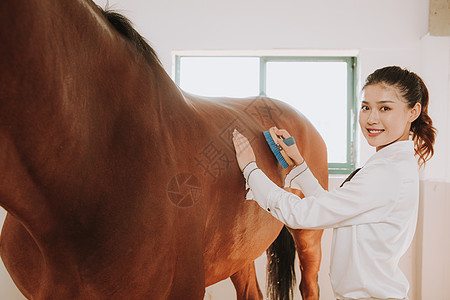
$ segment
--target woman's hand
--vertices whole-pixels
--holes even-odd
[[[300,153],[298,149],[297,144],[294,143],[293,145],[289,146],[286,145],[283,140],[288,138],[291,137],[291,136],[287,130],[283,129],[278,129],[277,127],[273,127],[274,131],[277,136],[277,140],[274,142],[277,144],[281,145],[281,146],[287,155],[293,160],[296,165],[301,165],[304,161],[304,160]]]
[[[235,148],[237,161],[242,172],[244,168],[247,165],[251,162],[256,160],[254,152],[248,140],[248,139],[235,129],[233,133],[233,143]]]

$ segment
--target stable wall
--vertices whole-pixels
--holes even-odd
[[[439,132],[436,144],[436,155],[421,173],[421,210],[416,238],[411,248],[402,260],[402,267],[411,282],[410,300],[432,299],[445,300],[446,295],[450,295],[449,275],[450,261],[450,239],[447,230],[450,226],[445,216],[449,209],[450,162],[448,158],[450,129],[450,109],[449,105],[450,37],[432,37],[428,35],[428,0],[383,0],[375,1],[343,0],[339,1],[327,0],[312,1],[300,0],[271,1],[267,0],[232,0],[226,1],[208,0],[167,0],[163,1],[145,0],[110,0],[110,6],[129,17],[135,24],[138,30],[156,50],[167,72],[172,74],[172,50],[262,50],[285,49],[351,49],[359,51],[358,66],[361,81],[376,68],[393,64],[409,68],[422,76],[430,90],[430,113]],[[323,240],[324,255],[320,277],[323,300],[333,299],[328,278],[329,252],[332,232],[326,231]],[[207,299],[230,299],[234,292],[228,280],[208,289]],[[0,290],[5,299],[21,299],[4,270],[0,269]],[[374,152],[359,135],[358,152],[361,165]],[[264,259],[259,259],[258,268],[260,278],[264,278]],[[331,186],[336,186],[343,178],[331,178]],[[105,6],[106,0],[97,0],[97,4]]]

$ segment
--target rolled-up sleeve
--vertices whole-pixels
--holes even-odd
[[[285,179],[284,187],[288,187],[297,189],[301,190],[305,196],[313,196],[318,194],[324,191],[324,190],[312,173],[309,168],[305,162],[300,165],[294,167],[287,175]]]
[[[273,216],[291,228],[303,229],[301,228],[320,229],[384,221],[393,206],[388,204],[394,199],[399,186],[398,181],[394,180],[395,174],[388,176],[379,172],[380,168],[375,168],[372,173],[369,167],[362,170],[349,182],[342,187],[329,192],[323,189],[307,167],[300,165],[286,178],[285,185],[295,188],[300,187],[306,197],[302,199],[296,195],[286,191],[276,185],[259,169],[255,169],[246,178],[256,200],[259,205]],[[290,181],[291,177],[295,179]]]

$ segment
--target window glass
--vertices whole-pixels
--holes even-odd
[[[280,99],[294,107],[308,118],[314,125],[326,142],[328,150],[328,161],[332,163],[345,163],[347,155],[347,66],[345,62],[269,62],[267,64],[266,91],[266,95],[273,98]]]
[[[182,89],[190,93],[206,96],[248,97],[259,94],[259,59],[255,57],[182,57],[180,60],[179,73],[179,84]]]

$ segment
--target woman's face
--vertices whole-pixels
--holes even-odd
[[[376,152],[388,145],[397,141],[408,140],[409,138],[411,124],[419,115],[421,111],[421,107],[418,102],[413,108],[409,108],[406,101],[395,87],[390,86],[383,84],[373,84],[365,87],[363,100],[361,106],[359,121],[360,126],[364,136],[369,144],[376,148]]]

